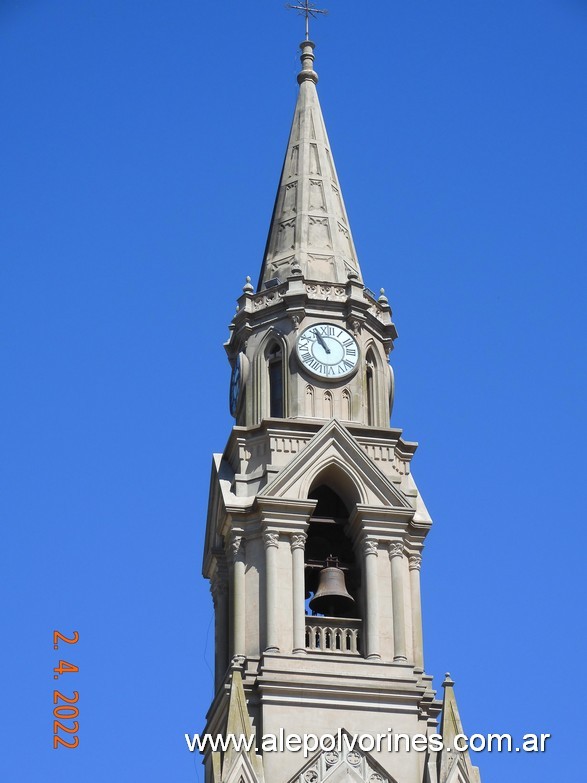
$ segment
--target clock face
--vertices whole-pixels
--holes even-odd
[[[329,323],[318,323],[306,328],[299,336],[296,345],[298,357],[301,363],[309,373],[324,379],[334,380],[348,376],[356,370],[359,359],[359,347],[353,336],[343,328],[337,325]]]
[[[241,353],[236,358],[231,374],[229,396],[229,404],[230,412],[233,417],[236,417],[238,408],[239,401],[242,382],[242,366]]]

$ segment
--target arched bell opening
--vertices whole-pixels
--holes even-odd
[[[310,491],[309,498],[318,501],[309,525],[305,550],[305,583],[308,614],[344,618],[360,618],[358,594],[360,587],[360,569],[357,564],[352,544],[345,531],[349,516],[349,509],[339,494],[326,484],[321,484]]]

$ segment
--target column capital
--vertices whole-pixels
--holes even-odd
[[[297,533],[291,535],[291,540],[290,544],[292,550],[300,549],[304,550],[307,537],[307,533]]]
[[[279,532],[265,532],[263,535],[264,545],[266,549],[273,547],[278,547],[279,543]]]
[[[371,538],[366,538],[362,544],[363,548],[363,552],[365,556],[373,554],[376,556],[378,555],[378,540]]]
[[[415,570],[419,571],[421,567],[422,557],[421,555],[411,555],[409,558],[409,571]]]
[[[240,557],[244,556],[245,551],[246,547],[246,540],[243,536],[235,535],[230,540],[229,548],[230,546],[229,552],[232,557],[232,561],[234,562]]]
[[[390,559],[397,557],[403,557],[404,553],[404,545],[402,541],[397,541],[389,544],[388,550]]]

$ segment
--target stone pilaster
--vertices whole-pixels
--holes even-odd
[[[246,626],[245,607],[245,557],[246,541],[242,536],[234,535],[231,541],[230,548],[232,559],[230,590],[232,599],[231,604],[231,658],[245,658],[246,642],[245,630]]]
[[[225,560],[218,565],[210,586],[213,600],[215,617],[215,688],[218,689],[224,677],[228,664],[229,645],[228,634],[228,578]]]
[[[292,565],[293,621],[293,650],[294,654],[306,654],[305,637],[305,588],[304,569],[305,565],[304,558],[305,544],[307,536],[304,532],[291,535]]]
[[[389,545],[389,555],[391,562],[392,600],[394,641],[394,662],[407,662],[406,637],[406,628],[404,602],[403,581],[402,564],[404,553],[404,547],[403,542],[394,542]]]
[[[420,583],[420,571],[422,559],[421,555],[411,555],[409,559],[410,582],[412,615],[412,629],[414,656],[414,663],[417,668],[423,669],[424,665],[423,654],[423,638]]]
[[[371,538],[363,540],[363,549],[365,580],[366,602],[365,624],[366,648],[366,658],[371,659],[380,659],[379,638],[378,584],[377,573],[378,541]]]
[[[277,640],[277,597],[278,593],[277,576],[277,551],[279,544],[279,533],[266,531],[263,536],[266,556],[266,594],[265,598],[266,614],[266,652],[279,652]]]

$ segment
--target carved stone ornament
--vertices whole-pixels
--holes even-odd
[[[210,587],[211,591],[214,601],[223,596],[227,594],[228,588],[226,577],[216,574],[212,579],[210,583]]]
[[[292,314],[290,317],[291,319],[294,331],[298,331],[300,323],[300,316],[297,314]]]
[[[255,310],[259,310],[273,305],[281,301],[283,297],[283,291],[280,289],[271,289],[269,293],[264,293],[258,294],[253,298],[253,302]]]
[[[292,550],[299,549],[305,549],[305,543],[307,539],[307,534],[302,533],[300,534],[293,534],[291,538],[291,546]]]
[[[342,299],[345,295],[345,289],[339,286],[328,285],[312,283],[309,283],[305,286],[307,294],[313,298],[328,300],[334,297],[336,299]]]
[[[373,554],[377,556],[378,554],[378,544],[377,540],[371,539],[366,539],[363,544],[363,550],[365,555],[369,555]]]
[[[349,324],[351,330],[355,336],[359,335],[361,331],[361,322],[357,319],[352,319]]]
[[[412,555],[409,559],[409,570],[420,570],[421,566],[422,558],[420,555]]]
[[[369,778],[369,783],[383,783],[384,779],[379,773],[373,773]]]
[[[239,654],[234,656],[233,656],[230,663],[230,667],[233,669],[241,669],[245,666],[246,660],[246,656]]]
[[[347,761],[350,765],[355,766],[359,766],[361,759],[361,755],[356,751],[350,751],[347,756]]]
[[[328,766],[332,766],[336,764],[339,760],[339,756],[338,752],[334,751],[330,751],[325,754],[325,761]]]
[[[274,547],[278,547],[279,541],[279,534],[274,532],[266,532],[264,535],[264,542],[265,548]]]
[[[304,776],[304,780],[308,783],[316,783],[320,779],[316,770],[312,769],[307,771]]]
[[[236,559],[239,555],[244,553],[245,548],[246,544],[246,540],[240,536],[235,536],[232,540],[230,544],[231,552],[233,559]]]
[[[389,554],[390,558],[397,557],[403,557],[404,551],[404,546],[402,542],[394,542],[389,545]]]

